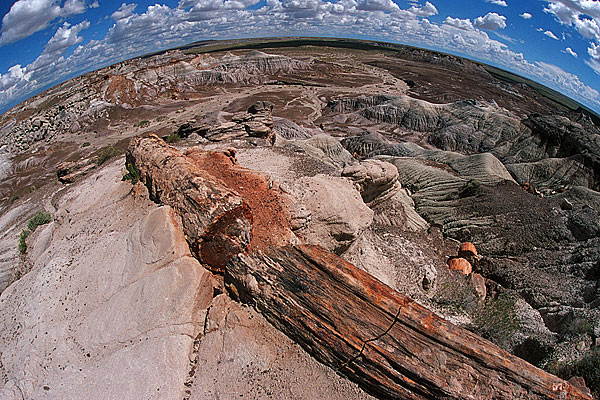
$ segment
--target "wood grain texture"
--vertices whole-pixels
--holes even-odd
[[[317,246],[287,246],[253,254],[241,254],[231,259],[226,269],[226,282],[235,286],[232,290],[243,301],[253,304],[272,324],[298,343],[316,359],[356,382],[365,390],[381,398],[410,399],[592,399],[588,395],[564,381],[504,351],[495,345],[468,331],[449,323],[405,296],[393,290],[365,272]]]
[[[171,206],[182,218],[183,229],[193,254],[204,264],[213,270],[222,271],[231,256],[245,250],[250,242],[252,226],[252,215],[248,206],[239,195],[205,172],[189,159],[155,135],[147,137],[136,137],[131,140],[126,156],[128,164],[134,165],[139,169],[141,182],[145,184],[153,201]]]

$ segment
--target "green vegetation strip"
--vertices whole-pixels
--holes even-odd
[[[38,226],[47,224],[51,221],[51,217],[50,213],[39,211],[30,219],[27,225],[27,228],[22,230],[19,236],[19,240],[18,247],[20,253],[25,254],[27,250],[26,240],[31,233],[33,233]]]

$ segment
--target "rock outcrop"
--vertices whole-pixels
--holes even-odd
[[[517,119],[507,111],[493,104],[486,104],[471,100],[445,104],[434,104],[404,96],[359,96],[355,98],[341,98],[328,104],[329,109],[335,113],[360,115],[373,123],[389,124],[417,133],[423,142],[441,149],[468,154],[490,152],[504,163],[511,166],[510,170],[520,183],[528,182],[537,187],[542,186],[549,189],[557,189],[564,186],[583,185],[595,189],[600,188],[599,178],[600,174],[600,129],[593,124],[572,120],[564,116],[557,116],[533,114],[522,120]],[[347,148],[363,156],[383,155],[403,156],[410,151],[404,144],[391,144],[365,135],[360,146],[348,142]]]
[[[275,143],[275,134],[273,131],[273,118],[272,116],[273,104],[269,102],[259,101],[249,107],[248,112],[236,114],[231,116],[229,121],[223,121],[226,117],[221,113],[217,115],[209,115],[197,122],[189,122],[184,124],[178,129],[177,133],[180,137],[185,138],[194,133],[212,141],[222,141],[247,135],[251,137],[256,137],[264,139],[271,145]]]
[[[341,254],[370,226],[373,220],[373,211],[363,202],[359,192],[351,182],[324,175],[318,175],[313,177],[305,177],[300,179],[291,188],[284,188],[292,194],[309,214],[310,222],[302,229],[297,229],[296,234],[303,239],[304,243],[317,244],[337,254]]]

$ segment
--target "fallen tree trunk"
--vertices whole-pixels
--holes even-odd
[[[252,223],[252,215],[248,206],[241,197],[213,178],[174,148],[155,135],[143,138],[137,137],[131,140],[126,156],[126,163],[137,169],[140,175],[140,181],[146,185],[153,201],[171,206],[182,218],[183,229],[193,254],[204,264],[213,270],[222,271],[232,256],[246,250],[251,239]]]
[[[405,296],[393,290],[365,272],[317,246],[288,246],[273,249],[267,253],[241,254],[231,259],[227,266],[225,279],[232,293],[244,301],[255,305],[268,321],[295,341],[319,361],[355,381],[365,390],[382,398],[411,399],[592,399],[589,395],[557,377],[547,373],[514,356],[476,335],[447,322]]]

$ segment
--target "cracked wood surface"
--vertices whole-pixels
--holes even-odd
[[[226,283],[234,285],[240,300],[254,304],[269,322],[305,348],[316,359],[356,382],[365,390],[381,398],[430,399],[592,399],[566,382],[537,368],[476,335],[444,320],[405,296],[393,290],[365,272],[317,246],[282,247],[250,255],[242,254],[232,258],[226,269]]]

